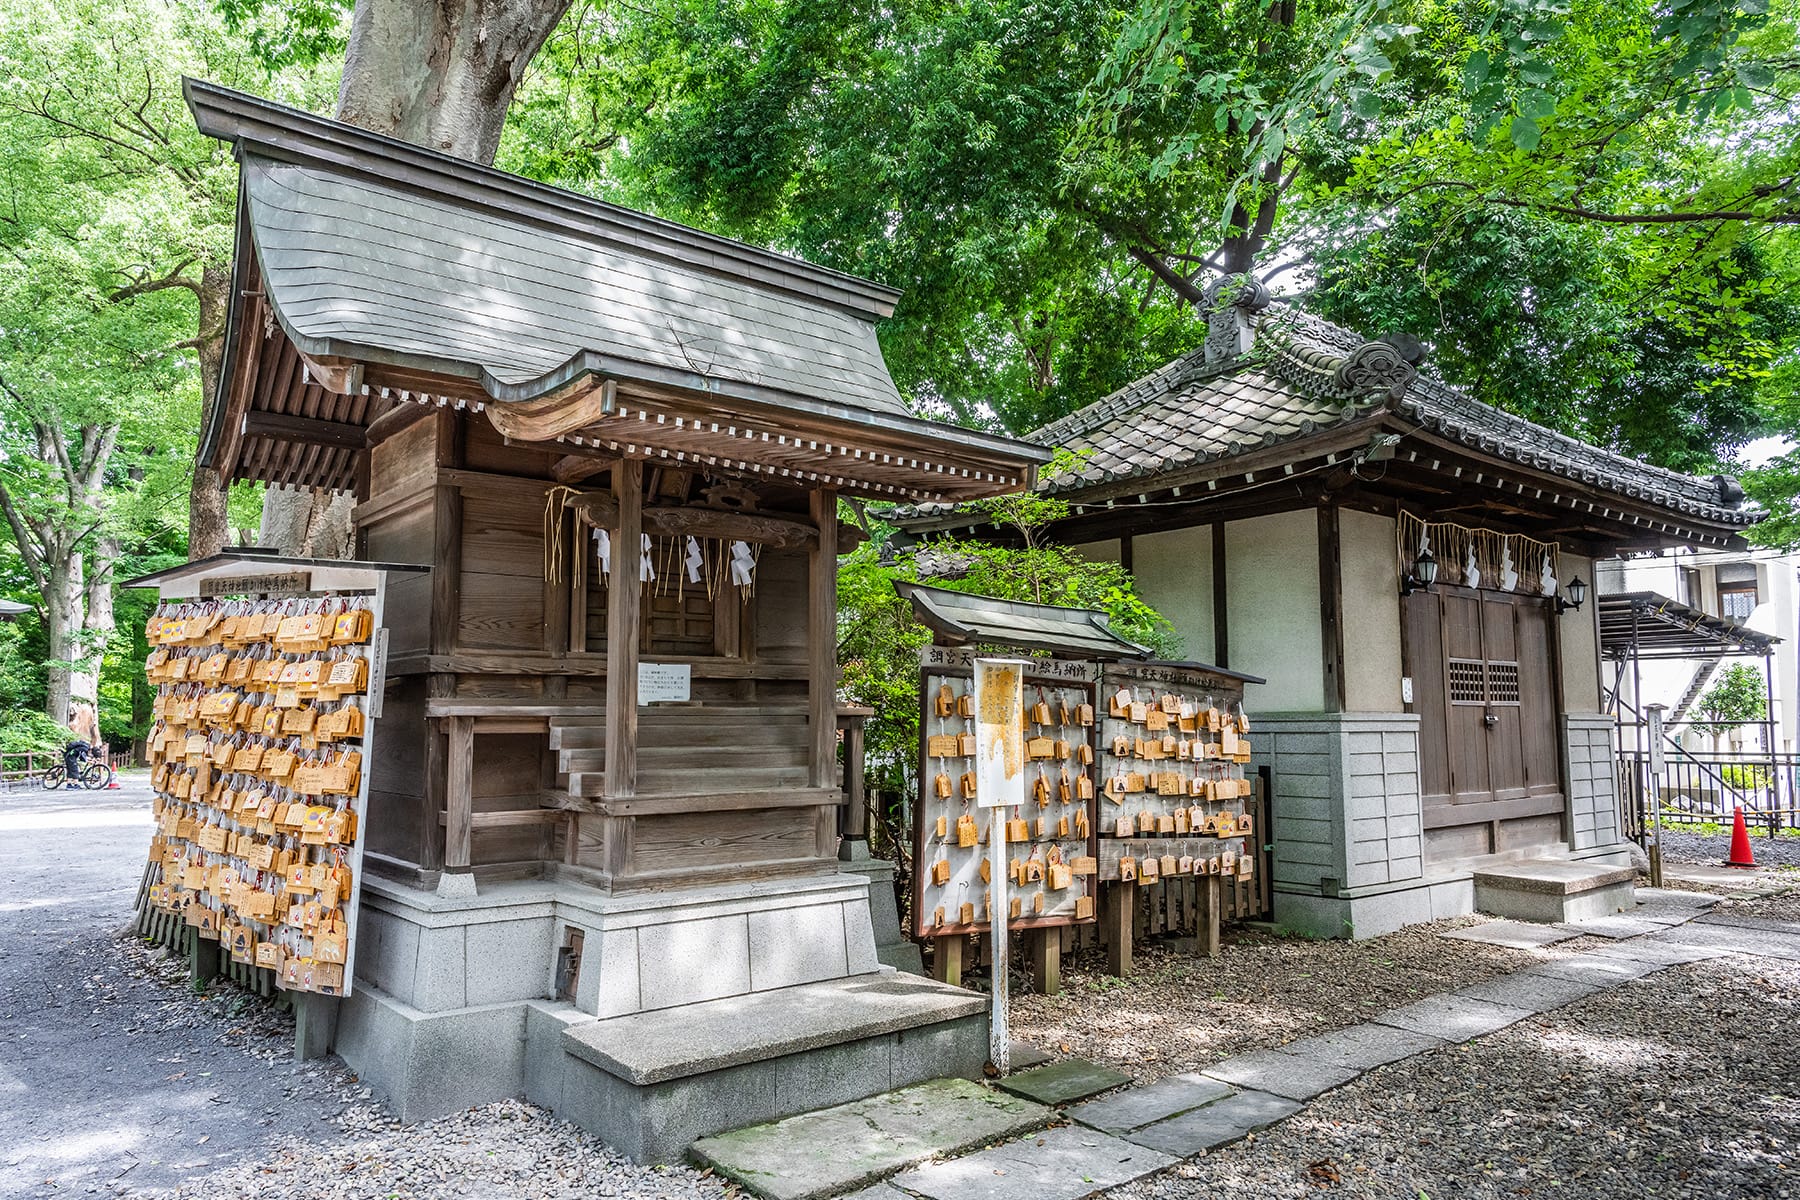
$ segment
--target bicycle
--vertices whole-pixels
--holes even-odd
[[[112,771],[106,764],[98,761],[88,761],[81,766],[74,778],[76,783],[90,790],[101,790],[111,781]],[[49,790],[61,790],[70,778],[65,764],[58,762],[45,770],[42,777],[42,785]]]

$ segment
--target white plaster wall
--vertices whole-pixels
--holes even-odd
[[[1403,706],[1400,681],[1402,675],[1400,578],[1394,519],[1382,515],[1348,510],[1339,510],[1340,564],[1343,611],[1346,712],[1400,712]]]
[[[1183,643],[1186,658],[1216,664],[1212,533],[1211,526],[1200,526],[1132,537],[1133,572],[1140,595],[1169,619]]]
[[[1225,527],[1228,629],[1232,669],[1267,678],[1267,684],[1247,686],[1245,704],[1253,712],[1317,712],[1325,709],[1316,512],[1311,508],[1230,522]]]
[[[1588,602],[1579,609],[1565,612],[1558,619],[1558,634],[1561,646],[1564,711],[1573,714],[1591,714],[1601,712],[1601,692],[1598,629],[1594,561],[1565,553],[1558,554],[1559,590],[1565,591],[1569,581],[1579,576],[1590,585]]]
[[[1071,544],[1069,548],[1079,556],[1093,562],[1118,562],[1120,558],[1120,540],[1116,538]]]

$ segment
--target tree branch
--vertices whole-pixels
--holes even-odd
[[[45,575],[43,553],[31,541],[27,527],[3,481],[0,481],[0,510],[5,516],[34,585],[41,595],[48,597],[48,587]]]
[[[141,278],[108,294],[108,299],[117,302],[139,296],[173,288],[183,288],[199,296],[200,282],[181,274],[197,260],[191,255],[159,278]]]

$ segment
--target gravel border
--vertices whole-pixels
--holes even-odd
[[[1109,1193],[1124,1200],[1235,1196],[1296,1200],[1325,1193],[1347,1197],[1469,1197],[1481,1200],[1552,1194],[1607,1200],[1676,1197],[1794,1197],[1800,1189],[1791,1167],[1800,1150],[1800,1041],[1787,1032],[1800,1017],[1800,964],[1770,959],[1727,958],[1675,968],[1611,990],[1463,1046],[1448,1047],[1377,1071],[1316,1101],[1300,1114],[1265,1133]]]
[[[1011,1034],[1058,1058],[1073,1056],[1114,1067],[1142,1082],[1203,1067],[1247,1051],[1354,1024],[1425,996],[1482,981],[1517,969],[1530,961],[1518,951],[1440,938],[1440,933],[1484,920],[1464,917],[1418,925],[1364,941],[1323,941],[1240,929],[1231,934],[1220,958],[1205,959],[1151,942],[1137,947],[1134,973],[1123,981],[1104,974],[1104,952],[1090,949],[1064,959],[1062,995],[1052,997],[1014,991],[1009,1009]]]
[[[370,1196],[393,1200],[575,1200],[588,1197],[635,1197],[650,1200],[716,1200],[741,1194],[712,1175],[683,1166],[648,1167],[632,1164],[600,1141],[542,1109],[520,1101],[501,1101],[428,1122],[404,1126],[377,1105],[347,1112],[339,1123],[360,1127],[360,1133],[346,1140],[322,1144],[300,1137],[284,1139],[265,1157],[188,1179],[174,1188],[131,1193],[149,1200],[361,1200]]]

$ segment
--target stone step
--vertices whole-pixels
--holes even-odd
[[[1556,924],[1618,914],[1634,907],[1635,870],[1628,866],[1615,866],[1549,858],[1532,858],[1487,867],[1473,872],[1476,909],[1482,913],[1526,921]]]
[[[1079,1059],[1072,1058],[1048,1065],[1019,1071],[996,1081],[997,1087],[1041,1104],[1060,1105],[1083,1100],[1131,1084],[1132,1078],[1124,1073]]]
[[[843,1195],[930,1159],[956,1155],[1041,1128],[1054,1117],[1053,1110],[964,1079],[938,1079],[848,1103],[703,1139],[693,1144],[692,1158],[767,1200],[814,1200]]]
[[[562,1098],[554,1107],[638,1162],[677,1161],[697,1139],[849,1102],[935,1078],[979,1076],[987,1055],[987,997],[927,979],[884,970],[603,1019],[570,1020],[559,1033],[560,1058],[543,1084]]]

